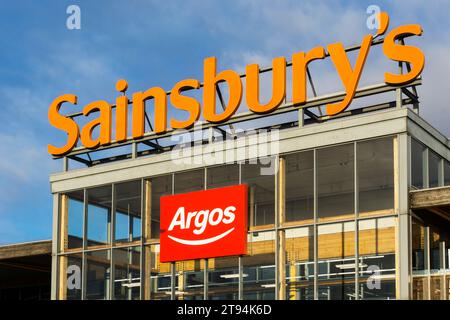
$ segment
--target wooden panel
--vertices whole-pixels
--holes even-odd
[[[286,261],[284,252],[286,248],[286,242],[285,231],[281,230],[276,236],[278,237],[278,248],[277,253],[278,253],[276,258],[279,266],[278,271],[279,287],[276,291],[278,295],[278,299],[282,300],[286,300]],[[285,220],[285,173],[285,158],[279,158],[278,183],[278,200],[278,225],[282,225]]]
[[[152,205],[151,202],[152,186],[151,181],[147,180],[145,182],[145,187],[144,191],[145,195],[144,219],[145,223],[144,228],[144,240],[146,241],[150,239],[151,239],[151,209]]]
[[[67,195],[61,195],[61,209],[59,215],[60,213],[60,228],[59,233],[60,237],[59,250],[62,251],[66,251],[68,247],[68,204],[69,200]]]
[[[375,254],[390,253],[395,251],[395,227],[388,227],[390,228],[362,230],[359,233],[359,239],[360,243],[359,247],[360,255],[368,255]],[[355,252],[354,239],[354,230],[348,232],[319,235],[318,239],[319,259],[326,259],[338,257],[353,256]],[[286,239],[286,252],[288,261],[313,261],[313,237],[304,237],[290,238]]]
[[[67,298],[67,268],[68,258],[65,256],[60,256],[59,259],[59,282],[58,291],[59,291],[58,295],[58,299],[61,300],[66,300]]]
[[[421,190],[415,191],[410,192],[410,204],[412,209],[416,209],[429,207],[450,205],[450,186],[446,186],[448,187],[437,188],[425,190]]]
[[[52,251],[52,244],[51,240],[46,240],[44,241],[40,241],[20,244],[8,245],[0,247],[0,259],[8,259],[29,256],[48,254],[50,255]]]

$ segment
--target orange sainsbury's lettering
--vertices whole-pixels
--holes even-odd
[[[111,107],[106,101],[100,100],[91,103],[85,106],[83,110],[83,115],[88,116],[91,112],[95,111],[99,111],[99,117],[91,121],[84,126],[81,132],[81,141],[85,147],[90,148],[95,148],[101,145],[108,145],[111,141]],[[99,136],[96,140],[92,138],[92,131],[98,126],[100,131]]]
[[[236,111],[240,104],[242,97],[242,85],[239,74],[231,70],[225,70],[216,75],[216,69],[217,61],[215,57],[211,57],[204,60],[204,76],[203,99],[203,113],[205,120],[206,120],[212,123],[220,123],[229,119]],[[228,84],[229,90],[229,99],[228,103],[225,107],[225,110],[220,114],[216,114],[216,87],[218,82],[224,81]]]
[[[274,59],[272,63],[273,67],[272,92],[272,99],[265,105],[260,104],[259,99],[260,88],[259,87],[259,66],[256,64],[248,65],[246,68],[246,102],[250,110],[256,113],[266,113],[271,111],[279,106],[285,98],[286,90],[286,59],[283,57],[279,57]]]
[[[394,41],[407,35],[411,35],[422,36],[422,30],[421,26],[417,24],[412,25],[407,25],[398,27],[393,30],[387,35],[383,44],[383,53],[389,58],[395,61],[405,61],[412,64],[412,68],[408,73],[399,75],[386,72],[385,75],[385,82],[389,84],[396,85],[407,84],[419,76],[423,70],[425,62],[425,57],[422,51],[418,48],[413,46],[398,44]]]
[[[128,99],[125,94],[116,98],[116,142],[126,141],[127,137],[128,110]],[[124,79],[120,79],[116,84],[117,91],[121,92],[125,92],[129,84]]]
[[[186,79],[177,83],[173,88],[170,95],[171,102],[173,106],[179,109],[183,110],[188,111],[189,115],[189,119],[182,121],[172,118],[170,122],[170,126],[174,129],[182,129],[191,127],[198,119],[200,115],[200,103],[194,98],[186,96],[181,95],[181,90],[188,88],[198,89],[200,86],[200,82],[195,79]]]
[[[326,105],[326,110],[328,115],[335,115],[345,110],[350,104],[354,96],[370,47],[372,40],[372,36],[367,34],[363,39],[357,60],[356,59],[355,67],[352,69],[346,53],[342,44],[340,43],[330,44],[327,48],[331,58],[345,87],[346,93],[344,100],[338,103]]]
[[[84,147],[92,149],[115,142],[122,142],[143,137],[145,133],[146,109],[146,101],[153,98],[153,133],[161,134],[173,129],[183,129],[192,127],[203,112],[203,118],[210,123],[224,123],[235,114],[241,103],[244,88],[241,78],[245,78],[245,97],[248,108],[252,113],[263,114],[273,112],[286,100],[287,63],[285,57],[278,57],[272,60],[272,95],[267,103],[260,102],[260,68],[258,64],[246,65],[245,75],[240,75],[232,70],[217,71],[217,58],[209,57],[203,61],[203,85],[196,79],[184,79],[175,84],[169,93],[159,86],[152,87],[145,91],[132,93],[130,101],[125,93],[128,87],[127,81],[123,79],[117,80],[116,89],[120,94],[115,100],[115,141],[112,141],[112,107],[108,102],[101,100],[90,103],[83,108],[83,115],[87,116],[95,111],[99,111],[99,117],[85,124],[81,129],[71,117],[60,115],[60,109],[63,103],[77,104],[77,95],[67,94],[57,97],[51,104],[48,111],[48,118],[51,125],[67,134],[66,144],[61,147],[48,144],[48,152],[57,157],[66,155],[76,146],[79,138]],[[379,15],[379,26],[375,36],[385,35],[382,48],[385,57],[393,61],[406,62],[413,66],[404,74],[384,73],[384,82],[390,85],[400,85],[407,84],[417,78],[424,69],[425,57],[420,48],[410,45],[405,45],[401,40],[407,36],[421,36],[422,28],[419,24],[403,25],[389,31],[389,15],[383,11]],[[345,89],[345,95],[342,101],[326,105],[326,113],[330,116],[335,115],[345,110],[351,103],[355,95],[373,39],[372,35],[365,35],[362,40],[354,65],[352,66],[342,43],[334,43],[326,46],[330,58]],[[292,105],[299,106],[307,103],[307,67],[312,61],[326,58],[325,47],[318,46],[307,52],[300,51],[292,54]],[[227,99],[222,111],[216,107],[218,85],[223,83],[228,90]],[[188,116],[181,120],[182,115],[176,114],[172,116],[168,127],[168,94],[172,108],[187,112]],[[200,100],[182,93],[187,90],[203,90]],[[99,137],[92,138],[95,128],[99,128]],[[131,110],[131,131],[128,127],[128,114]]]
[[[306,75],[306,69],[309,63],[314,60],[319,59],[323,59],[325,56],[325,51],[323,47],[317,47],[312,49],[306,54],[302,52],[295,53],[292,58],[292,75],[293,97],[293,104],[302,104],[306,103],[306,94],[307,90]]]
[[[148,90],[144,92],[138,92],[133,94],[132,102],[133,106],[132,111],[132,135],[134,139],[140,138],[144,135],[145,129],[145,101],[151,98],[154,98],[154,103],[155,125],[154,129],[155,133],[161,133],[166,131],[167,125],[167,99],[166,92],[162,88],[158,87],[153,87]]]
[[[55,99],[50,106],[48,113],[48,119],[50,124],[56,128],[66,132],[67,134],[67,141],[65,145],[61,147],[56,147],[52,145],[48,144],[48,152],[53,155],[57,156],[61,156],[66,154],[71,151],[76,144],[78,140],[79,130],[77,123],[70,118],[69,117],[65,117],[59,114],[59,110],[64,102],[68,102],[73,104],[77,104],[77,96],[72,94],[65,94]]]

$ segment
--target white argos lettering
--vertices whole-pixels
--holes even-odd
[[[168,229],[168,231],[172,231],[177,226],[182,230],[190,228],[192,219],[194,219],[193,224],[196,228],[192,232],[197,235],[202,235],[208,225],[215,226],[221,223],[228,224],[232,223],[235,219],[235,215],[236,207],[232,206],[227,206],[224,211],[220,208],[216,208],[212,210],[204,210],[188,212],[186,216],[185,207],[179,207],[176,212],[174,216]]]

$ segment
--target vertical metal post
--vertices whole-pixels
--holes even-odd
[[[438,170],[438,186],[440,187],[444,186],[445,182],[444,183],[445,178],[444,171],[444,165],[445,163],[443,158],[442,157],[439,161]]]
[[[110,245],[110,249],[108,250],[110,261],[110,270],[109,289],[109,293],[107,296],[110,300],[114,300],[114,292],[115,272],[113,252],[112,246],[115,239],[115,218],[116,220],[115,211],[115,193],[116,187],[114,183],[111,186],[111,203],[109,220],[108,227],[109,236],[108,239]]]
[[[62,158],[63,166],[63,172],[67,172],[69,169],[68,157],[66,156]]]
[[[427,148],[426,147],[422,154],[423,166],[422,171],[423,169],[423,188],[429,188],[429,149]]]
[[[303,107],[300,107],[298,110],[298,125],[299,127],[303,127],[304,125],[304,111]]]
[[[397,225],[396,260],[397,298],[403,300],[409,299],[410,287],[410,266],[409,227],[410,218],[409,213],[409,199],[408,176],[408,137],[406,133],[402,134],[399,134],[394,141],[396,141],[396,146],[394,154],[396,158],[394,161],[395,165],[395,183],[397,218]]]
[[[359,300],[359,226],[358,222],[359,214],[359,194],[358,171],[358,167],[357,162],[358,158],[357,149],[357,142],[354,142],[354,190],[355,188],[354,195],[354,206],[355,216],[354,220],[355,230],[354,242],[355,254],[355,300]]]
[[[145,288],[146,279],[148,270],[146,268],[146,248],[144,245],[146,237],[146,226],[145,203],[145,180],[141,179],[141,218],[141,238],[140,269],[140,295],[139,299],[144,301],[145,297],[147,288]]]
[[[278,170],[277,189],[278,199],[277,204],[278,210],[277,217],[278,217],[276,225],[276,236],[278,240],[278,252],[276,256],[276,263],[278,270],[277,274],[279,278],[278,281],[277,294],[279,300],[286,300],[286,263],[285,254],[286,250],[285,239],[285,231],[281,228],[285,220],[285,166],[285,158],[281,157],[278,157]]]
[[[274,230],[275,236],[275,259],[274,263],[275,267],[275,300],[279,300],[280,283],[279,260],[278,258],[280,253],[279,250],[279,240],[278,227],[279,219],[278,214],[279,206],[278,208],[279,196],[278,183],[279,171],[278,173],[279,167],[279,158],[275,156],[275,172],[274,181],[275,201],[274,214],[275,232]]]
[[[204,296],[204,300],[208,300],[208,291],[209,281],[209,277],[208,273],[209,273],[208,269],[208,265],[209,261],[208,259],[204,259],[204,264],[205,262],[204,269],[204,290],[203,294]]]
[[[170,269],[171,267],[171,300],[176,300],[176,291],[175,293],[176,287],[175,283],[176,281],[176,266],[174,262],[171,262]]]
[[[441,291],[441,295],[440,299],[443,300],[447,300],[447,289],[448,291],[446,280],[446,253],[445,255],[446,250],[445,241],[440,241],[439,246],[439,251],[440,271]]]
[[[59,194],[55,193],[52,198],[53,198],[53,214],[52,237],[52,254],[51,277],[51,300],[55,300],[58,299],[57,293],[59,288],[58,288],[60,284],[58,282],[59,277],[58,274],[58,265],[59,239],[64,235],[60,235],[59,230],[59,206],[60,208],[59,201]]]
[[[429,300],[431,299],[430,288],[431,281],[430,272],[430,229],[427,225],[424,229],[424,262],[425,266],[426,284],[426,289],[424,293],[424,300]]]
[[[319,297],[318,292],[318,235],[317,226],[318,206],[317,173],[317,151],[318,150],[314,149],[313,153],[314,165],[313,163],[314,179],[313,187],[314,199],[314,218],[313,233],[314,249],[313,247],[314,253],[314,300],[318,300]]]
[[[403,107],[402,102],[402,88],[397,88],[395,92],[396,92],[396,108],[399,109]],[[399,69],[399,73],[401,74],[403,73],[402,62],[400,62],[398,63]]]
[[[238,259],[238,272],[239,276],[238,287],[238,300],[243,300],[243,261],[242,256],[239,256]]]
[[[238,300],[243,300],[243,275],[242,256],[239,256],[238,259],[238,272],[239,276],[238,281]],[[239,184],[242,184],[242,162],[239,162]],[[250,223],[249,222],[247,228],[249,228]],[[247,238],[248,236],[248,230],[247,232]]]
[[[82,279],[81,294],[82,300],[86,299],[86,272],[87,268],[86,257],[85,249],[87,248],[87,244],[88,224],[88,192],[86,188],[83,190],[84,194],[83,219],[83,243],[82,264]]]
[[[137,158],[137,143],[135,142],[133,142],[131,146],[132,148],[131,154],[132,158],[133,159]]]

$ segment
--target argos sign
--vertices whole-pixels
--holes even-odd
[[[246,254],[247,234],[247,184],[234,186],[160,197],[160,204],[160,261],[165,262]]]

